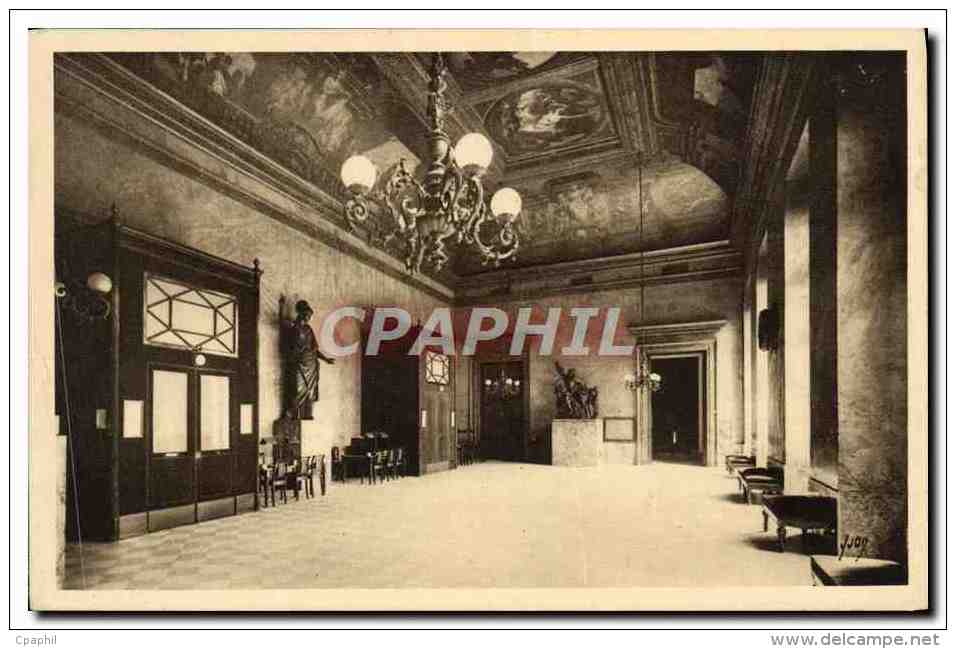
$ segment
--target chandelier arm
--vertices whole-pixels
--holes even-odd
[[[353,234],[357,234],[359,226],[365,224],[368,218],[369,212],[369,208],[368,201],[364,195],[359,194],[355,194],[345,203],[345,210],[347,223]]]
[[[405,160],[401,159],[398,166],[393,172],[386,183],[384,193],[385,202],[396,227],[400,233],[405,233],[416,228],[418,218],[424,211],[425,202],[427,195],[423,185],[405,168]],[[403,196],[409,187],[414,188],[413,197]],[[412,201],[417,202],[415,206]]]
[[[472,243],[481,255],[483,264],[493,263],[497,266],[502,261],[514,257],[519,248],[519,238],[513,228],[513,224],[509,221],[502,226],[498,233],[496,242],[486,243],[481,239],[481,225],[488,220],[486,208],[482,207],[481,213],[475,221],[472,231]]]
[[[474,192],[474,197],[470,205],[461,205],[461,216],[460,220],[461,226],[459,232],[459,242],[463,239],[469,243],[473,243],[477,230],[481,223],[475,223],[482,218],[486,209],[484,199],[484,188],[479,179],[474,177],[469,179],[466,189],[467,188]]]

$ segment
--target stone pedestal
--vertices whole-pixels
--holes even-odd
[[[603,419],[554,419],[552,423],[552,441],[551,464],[558,466],[597,466],[600,462],[603,439]]]

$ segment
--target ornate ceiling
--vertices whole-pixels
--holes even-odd
[[[745,53],[468,52],[447,54],[453,111],[447,127],[453,140],[468,131],[482,130],[496,145],[495,162],[485,182],[492,189],[505,183],[516,187],[524,196],[525,210],[519,222],[523,240],[516,266],[523,267],[631,253],[643,246],[647,251],[727,239],[754,85],[763,56]],[[119,63],[335,197],[344,195],[337,173],[342,160],[355,153],[364,153],[383,171],[405,157],[414,167],[423,156],[428,53],[222,53],[112,54]],[[458,277],[489,271],[466,256],[457,256],[451,272]],[[642,233],[639,216],[642,198],[645,218]]]

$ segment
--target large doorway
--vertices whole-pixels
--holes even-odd
[[[525,461],[525,400],[524,369],[523,362],[480,363],[479,381],[481,400],[481,426],[480,443],[482,456],[486,459],[509,461]]]
[[[705,464],[703,426],[703,354],[698,354],[651,357],[651,369],[662,377],[662,390],[652,394],[651,403],[652,456],[653,461]]]

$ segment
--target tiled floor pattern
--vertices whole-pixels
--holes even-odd
[[[801,554],[797,537],[784,554],[776,552],[774,531],[763,533],[760,507],[744,505],[736,494],[736,482],[720,469],[671,464],[574,468],[488,462],[417,478],[407,478],[378,485],[331,484],[327,495],[242,515],[172,529],[110,544],[88,544],[68,547],[66,588],[102,589],[168,589],[380,587],[524,587],[809,585],[808,559]]]

